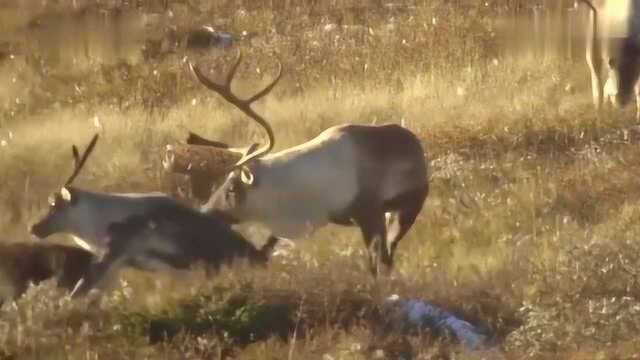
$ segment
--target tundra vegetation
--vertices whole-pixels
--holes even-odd
[[[632,108],[595,117],[591,103],[588,71],[582,56],[573,61],[552,54],[542,57],[510,49],[515,41],[501,35],[518,31],[503,28],[518,1],[418,1],[408,6],[383,6],[382,2],[316,0],[307,2],[167,1],[172,16],[153,16],[162,4],[148,3],[143,10],[120,11],[119,22],[131,27],[112,40],[101,32],[106,23],[86,20],[113,4],[90,5],[84,15],[58,22],[73,1],[58,1],[47,9],[18,1],[0,4],[0,194],[0,221],[5,241],[30,241],[25,230],[45,210],[47,194],[56,189],[67,170],[69,145],[100,130],[103,141],[77,183],[104,191],[151,191],[167,188],[160,159],[165,145],[183,140],[189,130],[239,146],[263,141],[264,133],[233,108],[205,90],[189,74],[181,52],[155,55],[169,46],[155,38],[141,55],[139,43],[144,36],[180,36],[189,26],[210,25],[240,36],[237,43],[246,55],[235,84],[237,92],[248,94],[272,78],[274,54],[288,71],[270,97],[255,106],[273,122],[280,149],[306,141],[328,127],[346,122],[367,123],[402,122],[419,136],[431,158],[431,193],[416,223],[398,249],[393,277],[374,282],[366,268],[365,253],[357,228],[325,227],[293,248],[280,247],[266,270],[235,264],[211,279],[199,268],[185,274],[148,274],[128,269],[103,297],[71,301],[53,279],[32,287],[14,303],[5,303],[0,311],[0,359],[44,358],[48,359],[215,358],[260,359],[452,359],[497,358],[632,359],[640,352],[640,278],[640,186],[637,178],[639,133]],[[385,333],[378,305],[391,294],[431,301],[494,333],[493,354],[466,352],[455,341],[428,333]],[[165,33],[159,24],[166,20],[175,28]],[[64,236],[47,241],[69,242]]]

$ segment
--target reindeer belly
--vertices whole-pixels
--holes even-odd
[[[349,206],[353,201],[357,193],[355,180],[351,185],[345,185],[341,188],[336,184],[336,188],[316,189],[317,191],[306,193],[297,193],[293,191],[283,194],[274,194],[273,201],[275,207],[274,211],[267,214],[263,221],[271,230],[274,235],[289,238],[296,238],[308,235],[318,228],[324,226],[329,223],[331,214],[336,212],[336,209],[343,209]]]

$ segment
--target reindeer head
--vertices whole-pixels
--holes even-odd
[[[75,164],[73,173],[67,180],[61,190],[50,195],[49,200],[49,210],[45,217],[30,227],[30,233],[39,238],[45,238],[52,234],[68,230],[68,225],[76,223],[71,219],[75,218],[75,213],[82,210],[78,210],[78,201],[75,190],[70,186],[83,167],[88,157],[92,152],[98,139],[98,134],[95,134],[81,157],[76,146],[72,145],[72,152]]]
[[[209,89],[217,93],[263,127],[267,133],[269,143],[258,149],[256,143],[246,149],[242,158],[233,165],[226,180],[213,194],[204,208],[205,212],[215,213],[231,223],[236,222],[245,217],[247,199],[251,198],[251,193],[255,191],[259,182],[259,176],[256,171],[259,166],[259,158],[267,154],[273,149],[275,142],[273,130],[268,122],[250,107],[253,103],[266,95],[273,89],[280,79],[282,74],[282,64],[278,62],[278,74],[274,80],[263,89],[247,99],[241,99],[231,91],[231,83],[242,58],[242,54],[239,52],[236,60],[226,77],[226,81],[222,84],[215,83],[205,76],[199,68],[189,62],[189,67],[198,80]]]

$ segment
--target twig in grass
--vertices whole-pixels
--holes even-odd
[[[302,310],[305,298],[305,295],[303,295],[300,301],[300,303],[296,316],[296,322],[292,336],[289,349],[288,355],[288,359],[291,360],[293,359],[293,354],[295,347],[295,346],[297,339],[297,335],[298,327],[300,323],[302,316]]]

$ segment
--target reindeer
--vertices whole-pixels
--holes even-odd
[[[274,239],[259,250],[219,218],[208,216],[183,205],[166,195],[158,193],[114,194],[87,191],[71,186],[94,148],[99,137],[96,133],[81,157],[76,146],[71,146],[75,164],[74,170],[61,189],[50,197],[50,208],[47,215],[31,227],[30,232],[38,238],[45,238],[55,233],[70,233],[79,245],[85,248],[105,251],[102,260],[93,264],[88,273],[72,292],[72,296],[83,294],[92,288],[99,286],[103,279],[125,265],[145,270],[154,271],[168,267],[182,269],[197,261],[204,261],[210,269],[217,270],[221,265],[238,258],[245,258],[254,263],[264,264],[275,243]]]
[[[204,75],[201,69],[189,63],[190,70],[205,87],[217,93],[260,125],[267,133],[268,143],[261,147],[250,146],[239,161],[231,168],[225,181],[202,207],[202,212],[225,218],[228,223],[255,221],[266,225],[272,233],[270,240],[280,237],[297,238],[329,223],[348,226],[357,225],[360,229],[368,251],[369,267],[374,276],[378,274],[380,260],[389,271],[393,266],[393,257],[399,242],[412,226],[428,195],[428,166],[421,143],[412,132],[396,124],[376,126],[350,124],[330,127],[311,140],[294,147],[269,155],[275,144],[274,132],[268,122],[251,108],[252,104],[269,93],[281,78],[283,67],[279,64],[278,74],[272,82],[256,94],[246,99],[241,99],[231,91],[231,83],[243,56],[239,52],[237,58],[226,76],[226,81],[221,84],[212,81]],[[191,135],[190,139],[206,145],[201,136]]]
[[[96,255],[86,250],[75,246],[56,244],[17,242],[0,242],[0,277],[5,279],[5,285],[0,280],[0,307],[5,300],[13,300],[19,298],[27,289],[30,283],[35,285],[52,278],[57,278],[57,285],[62,288],[71,291],[77,283],[88,271]],[[5,291],[1,291],[4,285]]]
[[[601,110],[604,96],[606,101],[617,107],[622,107],[630,102],[632,93],[635,92],[637,105],[636,119],[640,121],[640,43],[638,39],[640,35],[640,0],[615,1],[603,0],[594,1],[586,0],[579,0],[589,7],[590,18],[587,34],[586,59],[590,72],[592,83],[593,102],[597,110]],[[606,66],[604,76],[607,80],[603,84],[602,64],[604,59]]]

